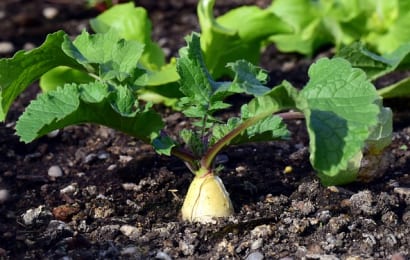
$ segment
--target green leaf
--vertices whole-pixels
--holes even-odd
[[[188,46],[180,50],[180,57],[177,61],[177,69],[181,77],[180,84],[180,90],[185,96],[179,100],[179,105],[186,116],[201,118],[206,118],[204,124],[208,126],[208,123],[217,121],[212,115],[217,111],[229,107],[229,104],[224,103],[224,99],[229,96],[236,93],[244,93],[256,96],[260,96],[270,91],[270,89],[262,85],[261,81],[266,81],[267,77],[266,73],[248,62],[241,60],[229,65],[235,75],[233,82],[215,82],[205,65],[200,46],[200,40],[198,34],[193,33],[191,36],[187,37]]]
[[[338,173],[347,169],[350,160],[360,152],[370,134],[370,130],[377,125],[380,109],[376,103],[379,98],[373,85],[368,81],[364,72],[351,66],[346,60],[339,58],[331,59],[324,58],[319,60],[309,68],[310,81],[300,93],[297,107],[304,112],[310,140],[311,163],[319,172],[333,179],[335,183],[343,182],[343,177],[339,178]]]
[[[256,97],[252,100],[246,105],[246,110],[242,109],[242,113],[246,112],[247,113],[241,117],[248,118],[254,117],[260,114],[264,114],[268,115],[284,110],[296,108],[295,100],[297,100],[298,90],[294,87],[287,81],[283,81],[281,84],[275,87],[270,91],[261,96]]]
[[[58,66],[62,65],[80,69],[80,65],[76,63],[73,59],[65,55],[61,48],[65,35],[64,31],[60,31],[48,35],[44,43],[38,48],[28,51],[19,51],[12,58],[0,60],[0,71],[2,72],[0,75],[0,121],[4,120],[11,105],[19,94],[25,90],[30,84],[37,80],[46,72]]]
[[[197,9],[197,13],[201,29],[201,46],[204,52],[204,56],[205,62],[210,72],[215,78],[219,78],[223,75],[229,75],[231,72],[224,65],[239,59],[244,59],[255,64],[259,63],[261,49],[265,40],[273,34],[280,33],[286,33],[291,31],[290,27],[270,11],[261,9],[256,6],[245,6],[233,9],[216,19],[213,14],[213,7],[216,0],[200,0]]]
[[[116,91],[111,94],[111,100],[113,108],[122,116],[132,117],[133,116],[138,112],[136,109],[138,103],[132,91],[128,87],[124,86],[116,86]]]
[[[355,43],[344,48],[336,55],[345,58],[350,61],[350,62],[354,67],[362,69],[367,73],[370,79],[375,80],[394,71],[410,69],[410,43],[405,44],[390,54],[383,55],[381,56],[369,51],[365,46],[359,43]],[[410,95],[410,78],[405,78],[398,82],[383,87],[378,90],[379,95],[386,99],[386,98],[409,97]]]
[[[32,101],[18,121],[16,127],[16,132],[20,136],[22,141],[29,142],[54,130],[62,128],[66,126],[83,123],[93,123],[107,126],[118,130],[147,142],[150,142],[150,137],[159,132],[163,127],[163,123],[160,116],[156,113],[149,110],[136,113],[132,115],[125,116],[121,116],[117,111],[121,104],[112,96],[117,94],[116,90],[109,90],[108,86],[99,82],[79,85],[72,84],[40,95],[36,100]]]
[[[398,82],[378,90],[379,95],[383,97],[384,99],[393,98],[409,98],[410,96],[410,78],[406,78]]]
[[[50,70],[41,76],[39,84],[43,92],[45,92],[57,89],[60,85],[60,87],[69,82],[79,84],[88,83],[94,81],[94,79],[86,73],[82,71],[68,67],[64,66],[60,66]]]
[[[392,70],[394,69],[403,70],[410,69],[410,42],[408,42],[395,49],[393,52],[383,55],[383,57],[390,61],[391,67],[392,65]]]
[[[239,60],[233,63],[228,63],[227,65],[235,74],[232,84],[225,84],[225,86],[229,86],[229,92],[243,93],[249,94],[255,96],[259,96],[263,95],[269,91],[270,89],[262,84],[266,83],[268,76],[266,72],[260,68],[255,66],[248,62],[244,60]],[[222,86],[218,90],[218,92],[226,92]]]
[[[89,35],[85,30],[72,43],[67,37],[63,44],[63,51],[69,56],[75,59],[89,69],[90,71],[99,75],[105,80],[116,79],[121,82],[134,75],[137,68],[137,63],[141,56],[143,51],[143,45],[135,41],[126,41],[123,39],[119,39],[118,35],[112,31],[102,34]]]
[[[379,102],[381,112],[379,113],[377,125],[370,131],[371,133],[369,137],[366,141],[366,146],[348,161],[347,169],[339,171],[336,178],[333,176],[329,176],[320,172],[318,173],[322,184],[327,186],[332,185],[337,185],[346,184],[358,180],[367,182],[379,176],[380,172],[386,171],[386,162],[388,165],[385,148],[391,143],[393,126],[392,121],[392,113],[390,109],[382,107],[381,102]]]
[[[171,155],[171,152],[172,148],[176,146],[174,141],[169,137],[164,135],[160,135],[155,138],[152,138],[151,136],[152,141],[152,145],[157,153],[169,156]]]
[[[145,44],[145,49],[141,59],[142,64],[147,68],[154,70],[157,70],[165,64],[165,57],[161,48],[151,40],[151,28],[152,26],[146,10],[141,7],[135,7],[133,2],[128,2],[130,3],[118,4],[104,12],[95,18],[90,20],[91,29],[98,33],[105,33],[112,29],[116,31],[119,36],[127,40],[133,40]]]
[[[188,97],[196,102],[201,106],[208,106],[212,93],[217,86],[208,71],[204,63],[200,47],[199,36],[195,33],[186,38],[187,43],[187,47],[182,48],[179,53],[180,57],[177,61],[177,70],[181,78],[181,85],[180,90]]]
[[[293,34],[279,34],[271,36],[270,40],[274,42],[276,46],[280,51],[287,52],[293,52],[295,51],[307,55],[312,55],[317,48],[327,43],[333,42],[334,38],[325,25],[322,20],[324,9],[322,5],[322,1],[313,2],[309,0],[274,0],[268,9],[293,27]]]
[[[364,40],[368,43],[376,47],[377,51],[382,54],[389,53],[400,47],[402,44],[410,42],[410,2],[406,0],[394,0],[392,4],[394,3],[395,7],[387,6],[389,11],[382,15],[380,13],[381,5],[376,11],[375,17],[377,15],[383,19],[382,23],[384,23],[384,30],[373,30],[366,36]],[[380,3],[385,1],[376,1]]]
[[[391,60],[385,58],[369,51],[362,43],[356,42],[350,45],[346,46],[339,51],[336,55],[336,57],[340,57],[345,59],[349,61],[352,65],[354,67],[364,70],[370,79],[376,79],[384,75],[390,71],[392,67]]]

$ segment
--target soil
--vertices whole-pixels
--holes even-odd
[[[220,174],[233,201],[235,212],[234,216],[207,224],[189,223],[181,220],[180,209],[192,175],[180,160],[156,155],[150,147],[126,135],[104,127],[91,125],[72,126],[29,144],[22,144],[14,134],[15,122],[28,103],[39,91],[35,84],[22,94],[12,107],[5,123],[0,124],[0,259],[254,259],[407,259],[410,253],[410,126],[408,101],[389,101],[395,113],[393,142],[387,149],[389,164],[382,177],[367,183],[359,182],[339,187],[323,187],[309,164],[308,141],[303,121],[288,122],[293,135],[290,141],[231,147],[221,155],[223,167]],[[2,0],[0,4],[0,43],[8,43],[8,50],[2,52],[2,57],[9,57],[18,49],[38,46],[48,33],[61,28],[74,36],[87,26],[87,20],[98,14],[97,10],[85,6],[83,1],[50,0],[44,1]],[[148,9],[154,28],[153,35],[171,58],[184,43],[183,37],[198,26],[195,14],[196,1],[145,1],[137,2]],[[285,79],[301,87],[306,83],[306,69],[318,57],[331,54],[327,49],[310,59],[296,54],[283,54],[270,47],[264,53],[261,66],[268,70],[273,84]],[[164,107],[159,107],[164,114],[169,132],[176,133],[188,122],[183,116]],[[242,4],[266,5],[269,1],[231,1],[216,4],[216,12],[220,13]],[[48,7],[58,11],[54,18],[46,18],[43,14]],[[62,170],[62,177],[49,177],[55,174]],[[286,166],[291,166],[293,171],[285,173]]]

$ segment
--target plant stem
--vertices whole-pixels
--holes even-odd
[[[225,136],[219,140],[213,145],[208,150],[202,158],[201,163],[201,167],[203,168],[210,169],[213,161],[216,156],[219,152],[221,150],[232,140],[246,129],[265,117],[270,115],[270,113],[264,113],[257,116],[248,119],[243,122],[238,126],[235,128]]]
[[[238,126],[214,144],[205,154],[202,158],[201,163],[202,168],[210,169],[213,161],[215,157],[219,152],[221,150],[231,141],[249,127],[253,125],[257,122],[270,115],[270,113],[263,113],[263,114],[250,118],[245,121]],[[280,117],[284,120],[291,120],[304,119],[303,113],[299,112],[283,112],[276,115]]]
[[[277,114],[276,115],[280,117],[284,120],[291,120],[304,119],[305,117],[303,113],[296,111],[291,111],[289,112],[285,112]]]
[[[192,154],[187,151],[177,147],[173,147],[171,150],[171,154],[176,157],[182,160],[187,166],[192,173],[195,173],[198,169],[197,160]]]

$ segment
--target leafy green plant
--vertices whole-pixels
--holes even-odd
[[[394,72],[404,72],[410,69],[410,42],[401,46],[394,51],[388,54],[380,55],[370,51],[361,43],[357,42],[345,47],[338,52],[336,56],[344,58],[350,61],[353,66],[364,70],[372,81],[378,80],[387,75],[389,75]],[[386,99],[389,98],[410,98],[410,77],[408,74],[407,76],[397,81],[381,87],[378,91],[381,96]],[[405,75],[407,74],[403,73],[401,74]]]
[[[260,59],[261,51],[266,44],[264,44],[269,37],[276,34],[290,33],[293,29],[272,12],[266,9],[262,9],[256,6],[243,6],[233,9],[215,19],[213,13],[213,8],[216,0],[199,0],[197,7],[197,14],[201,30],[201,46],[204,53],[205,62],[212,76],[218,78],[231,72],[225,65],[229,62],[235,61],[239,59],[245,59],[254,64],[258,64]]]
[[[294,30],[292,34],[274,35],[270,38],[276,45],[279,50],[286,52],[297,52],[308,55],[312,55],[316,50],[325,45],[334,45],[338,48],[358,40],[368,44],[371,48],[379,53],[387,53],[391,52],[403,44],[410,41],[410,2],[406,0],[380,1],[368,0],[342,0],[334,1],[320,0],[316,1],[306,0],[275,0],[268,9],[286,22],[291,25]]]
[[[186,116],[191,118],[194,127],[183,130],[178,138],[167,133],[160,114],[148,103],[139,101],[137,91],[150,71],[138,66],[138,61],[142,58],[144,46],[137,41],[122,39],[113,31],[91,35],[85,31],[73,41],[61,31],[48,36],[46,42],[38,48],[30,51],[20,51],[13,58],[0,60],[1,118],[2,121],[14,99],[31,83],[49,70],[61,65],[72,67],[89,75],[94,80],[87,83],[70,83],[39,95],[26,109],[16,124],[16,131],[23,142],[30,142],[53,130],[80,123],[92,123],[104,125],[121,131],[152,145],[159,154],[172,155],[182,159],[195,176],[190,186],[182,208],[183,220],[206,222],[215,217],[229,216],[234,211],[228,194],[215,169],[215,158],[220,151],[229,145],[238,145],[251,142],[288,139],[289,134],[282,119],[304,118],[310,139],[310,160],[325,185],[341,184],[353,181],[357,178],[364,149],[381,151],[389,141],[389,127],[391,115],[382,105],[375,89],[360,69],[352,68],[349,62],[341,58],[319,60],[309,68],[310,80],[302,90],[298,90],[286,81],[270,89],[264,85],[267,75],[263,70],[242,59],[227,65],[234,75],[233,81],[215,81],[208,71],[201,51],[199,34],[193,34],[187,38],[187,46],[181,49],[176,64],[180,78],[179,85],[183,97],[178,101],[178,105]],[[242,105],[239,116],[223,121],[214,114],[231,106],[224,99],[238,93],[254,96],[248,103]]]
[[[157,103],[165,103],[172,106],[181,95],[176,82],[180,79],[176,71],[175,62],[166,63],[165,59],[165,55],[159,45],[151,40],[152,26],[146,10],[141,7],[135,7],[134,3],[130,2],[128,3],[114,5],[95,18],[90,20],[90,25],[94,32],[99,33],[104,33],[110,31],[117,34],[121,38],[128,40],[133,40],[144,45],[143,51],[141,57],[138,61],[138,66],[146,70],[145,81],[142,87],[138,89],[140,99]],[[73,67],[60,66],[44,74],[40,80],[40,86],[43,91],[53,90],[62,85],[69,82],[78,83],[92,82],[94,80],[88,74]]]

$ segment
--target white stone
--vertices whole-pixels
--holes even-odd
[[[7,201],[9,198],[10,197],[9,192],[7,189],[0,189],[0,204],[1,204]]]
[[[264,255],[258,251],[254,252],[253,252],[249,254],[246,258],[246,260],[262,260],[264,259]]]
[[[45,206],[41,205],[39,207],[27,210],[22,216],[23,221],[25,225],[31,225],[35,219],[39,217],[44,207]]]
[[[132,156],[120,155],[119,158],[119,162],[122,163],[126,163],[130,162],[133,158]]]
[[[62,194],[66,194],[70,195],[75,193],[77,190],[77,185],[78,187],[77,183],[72,183],[74,184],[71,184],[62,189],[60,189],[60,193]]]
[[[134,184],[136,183],[123,183],[122,186],[124,190],[133,190],[137,191],[141,190],[141,186],[139,185]]]
[[[63,176],[63,172],[61,168],[59,166],[55,165],[51,166],[48,170],[48,175],[53,178],[57,178]]]
[[[10,42],[0,42],[0,54],[4,54],[13,52],[14,50],[14,45]]]
[[[59,12],[57,8],[51,7],[47,7],[43,9],[43,16],[48,19],[50,20],[54,18],[58,15]]]
[[[108,166],[107,169],[108,171],[112,171],[117,168],[117,165],[116,164],[112,164]]]
[[[134,226],[128,225],[123,225],[120,227],[120,231],[126,236],[132,239],[134,239],[138,238],[141,234],[141,228],[138,228]]]
[[[251,248],[253,250],[255,250],[260,248],[261,246],[262,248],[263,243],[263,239],[261,238],[259,239],[258,239],[253,242],[252,241]]]
[[[167,254],[164,252],[161,251],[157,252],[155,259],[156,257],[156,259],[165,260],[172,260],[172,258]]]
[[[53,131],[52,131],[47,134],[47,137],[52,138],[56,137],[59,133],[61,131],[58,129]]]

